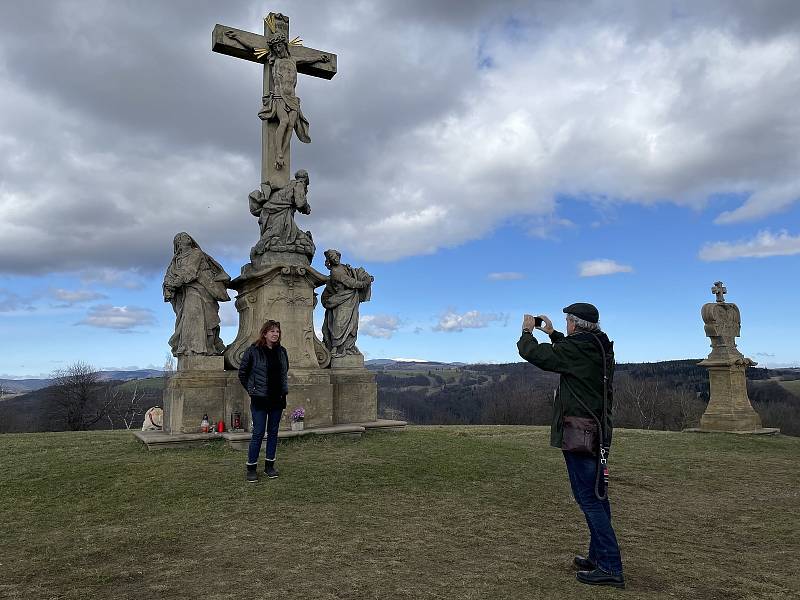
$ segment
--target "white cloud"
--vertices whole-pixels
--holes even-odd
[[[579,263],[579,277],[585,277],[602,276],[620,273],[633,272],[633,267],[621,264],[609,259],[597,259]]]
[[[400,323],[398,317],[390,315],[362,315],[359,320],[359,333],[372,337],[386,339],[390,339],[395,332],[399,329]]]
[[[734,210],[721,213],[714,221],[718,224],[730,224],[754,220],[782,211],[798,200],[800,196],[800,181],[792,181],[786,184],[768,187],[757,191],[750,195],[744,204]]]
[[[489,327],[492,322],[501,321],[506,321],[507,317],[501,314],[487,313],[482,313],[477,310],[468,311],[462,314],[458,314],[450,309],[441,316],[437,325],[433,327],[433,331],[454,332],[459,332],[468,329],[482,328]]]
[[[21,311],[30,311],[35,310],[33,304],[33,298],[29,297],[24,297],[13,291],[4,288],[0,288],[0,313],[4,312],[11,313]]]
[[[733,243],[729,242],[715,242],[704,245],[699,253],[699,259],[706,261],[723,261],[741,258],[759,258],[800,254],[800,235],[794,237],[784,230],[776,234],[766,230],[759,232],[752,240],[745,240]]]
[[[127,289],[140,289],[145,286],[139,273],[133,270],[122,270],[110,268],[99,268],[81,273],[80,278],[83,284],[96,284],[109,287],[117,287]]]
[[[153,313],[150,309],[131,306],[114,306],[105,304],[91,307],[88,311],[86,318],[76,324],[86,325],[94,327],[112,329],[120,331],[130,331],[137,328],[155,325],[156,321]]]
[[[518,272],[494,272],[488,274],[487,278],[492,281],[499,281],[518,280],[526,278],[525,274]]]
[[[57,300],[63,302],[63,306],[73,306],[74,304],[102,299],[106,298],[107,296],[101,293],[89,290],[69,290],[61,288],[52,289],[52,296]]]
[[[239,316],[235,306],[235,301],[233,300],[227,302],[219,302],[220,309],[219,314],[222,327],[231,327],[238,326],[239,322]]]

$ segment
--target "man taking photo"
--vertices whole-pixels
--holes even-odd
[[[566,315],[566,336],[553,328],[551,320],[546,315],[524,315],[522,333],[517,345],[520,357],[542,369],[560,374],[559,386],[555,396],[550,445],[563,451],[573,495],[585,516],[590,533],[588,556],[576,556],[573,563],[578,569],[577,580],[585,584],[625,587],[619,546],[611,522],[610,504],[607,495],[607,461],[612,435],[612,390],[614,363],[613,344],[599,326],[599,314],[596,307],[587,303],[574,303],[562,310]],[[532,333],[535,328],[549,335],[551,343],[538,343]]]

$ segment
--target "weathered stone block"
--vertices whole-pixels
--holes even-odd
[[[177,366],[177,371],[224,371],[224,357],[221,355],[217,356],[195,355],[183,355],[178,357]]]
[[[228,421],[225,411],[225,397],[228,381],[226,373],[221,369],[217,371],[189,370],[179,371],[173,376],[164,392],[164,431],[172,433],[199,433],[201,420],[204,414],[215,421],[221,419]]]
[[[751,406],[746,389],[746,366],[742,364],[724,365],[708,365],[708,361],[703,361],[708,368],[709,372],[711,394],[708,406],[701,419],[700,425],[702,430],[717,431],[751,431],[761,429],[762,425],[760,417]]]
[[[331,369],[331,381],[333,385],[333,423],[359,423],[377,421],[377,387],[374,374],[366,369]]]

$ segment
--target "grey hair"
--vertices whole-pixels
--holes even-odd
[[[566,318],[574,323],[576,329],[578,330],[590,332],[600,332],[601,330],[599,323],[592,323],[576,316],[572,314],[567,313]]]

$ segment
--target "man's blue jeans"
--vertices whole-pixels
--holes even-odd
[[[590,543],[588,557],[594,564],[606,571],[616,575],[622,574],[622,565],[618,543],[611,522],[611,513],[608,499],[602,501],[597,498],[594,491],[597,463],[595,458],[570,452],[563,452],[573,494],[577,503],[583,512],[590,532]],[[603,482],[601,478],[600,485],[602,490]]]
[[[266,451],[266,459],[271,461],[275,460],[277,447],[279,426],[283,409],[280,408],[271,410],[257,408],[251,401],[251,411],[253,424],[252,435],[249,448],[247,465],[257,464],[261,445],[266,431],[267,436]]]

